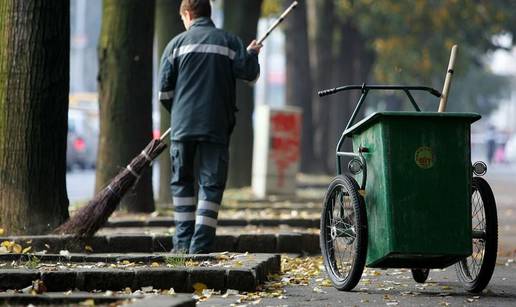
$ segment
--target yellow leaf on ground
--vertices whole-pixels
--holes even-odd
[[[32,247],[30,246],[22,250],[23,255],[24,254],[30,251]]]
[[[194,286],[193,287],[195,291],[195,292],[200,294],[205,289],[207,289],[207,285],[203,283],[196,283],[192,285]]]
[[[21,253],[22,251],[22,246],[18,244],[16,244],[16,243],[12,245],[12,252],[15,253]]]
[[[0,228],[0,235],[4,235],[5,232],[3,228]]]
[[[92,299],[88,299],[80,303],[81,306],[95,306],[95,301]]]
[[[155,262],[152,262],[151,267],[159,267],[160,266],[159,263]]]
[[[93,252],[93,248],[89,245],[85,245],[84,250],[88,252]]]
[[[9,249],[14,242],[12,241],[3,241],[0,245],[1,246],[5,247],[5,248]]]

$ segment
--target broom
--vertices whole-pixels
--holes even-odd
[[[87,205],[82,208],[72,217],[53,231],[56,234],[70,234],[79,237],[91,237],[105,224],[107,220],[117,207],[122,198],[132,186],[136,184],[143,170],[160,154],[164,151],[167,146],[163,141],[170,132],[170,128],[158,139],[153,139],[138,156],[133,159],[126,168],[119,172],[109,185],[99,192]]]

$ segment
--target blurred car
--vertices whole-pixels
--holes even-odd
[[[95,168],[98,144],[98,129],[97,118],[91,118],[91,114],[84,110],[78,109],[70,108],[68,115],[68,126],[66,164],[67,170],[72,170],[76,168],[81,169],[90,169]]]

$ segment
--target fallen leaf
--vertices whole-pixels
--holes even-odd
[[[152,262],[151,267],[159,267],[160,266],[159,263],[155,262]]]
[[[2,234],[3,236],[5,232],[3,228],[0,228],[0,237]]]
[[[15,242],[11,241],[6,241],[8,240],[4,241],[0,244],[0,246],[4,247],[8,249],[10,249],[11,245]]]
[[[84,250],[88,252],[93,252],[93,248],[89,245],[85,245]]]
[[[195,293],[201,294],[204,289],[208,289],[207,288],[206,284],[202,283],[195,283],[193,286],[193,287],[195,291]]]
[[[33,247],[30,246],[22,250],[22,252],[23,254],[28,253],[31,249]]]
[[[69,256],[70,254],[71,253],[67,250],[60,250],[59,255],[64,256]]]
[[[153,288],[153,286],[147,286],[145,287],[141,287],[141,290],[146,293],[152,292]]]
[[[95,306],[95,301],[92,299],[88,299],[80,303],[81,306]]]
[[[17,253],[18,254],[22,252],[22,246],[18,244],[14,243],[12,246],[12,251],[13,253]]]

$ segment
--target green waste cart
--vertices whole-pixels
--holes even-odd
[[[362,95],[338,143],[336,152],[337,175],[330,184],[325,197],[321,220],[320,242],[326,270],[335,287],[341,290],[351,290],[357,285],[365,266],[380,268],[410,268],[416,282],[425,282],[431,268],[442,268],[455,264],[458,276],[469,292],[480,292],[487,286],[494,270],[497,247],[497,217],[494,196],[487,182],[478,176],[486,174],[487,166],[482,162],[471,163],[470,136],[470,125],[481,116],[474,113],[453,113],[421,112],[410,91],[426,91],[438,97],[440,93],[432,88],[417,86],[385,86],[351,85],[319,92],[323,96],[345,90],[361,90]],[[404,92],[415,109],[415,112],[376,112],[354,124],[355,119],[370,90],[399,90]],[[346,138],[352,139],[353,152],[340,151]],[[346,159],[349,174],[343,174],[342,162]]]

